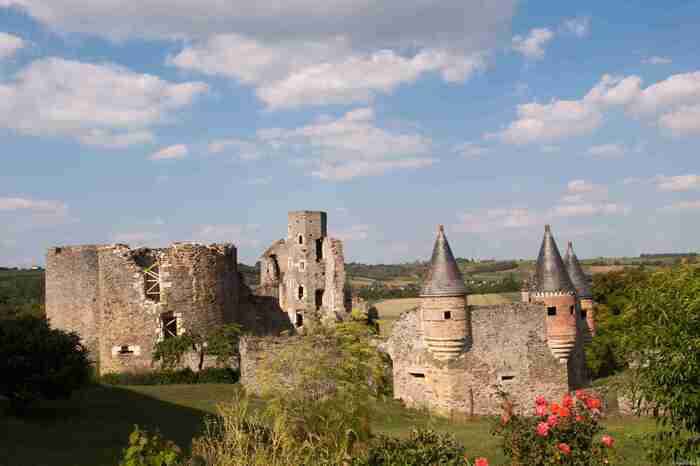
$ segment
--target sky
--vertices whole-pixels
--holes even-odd
[[[285,236],[288,210],[322,210],[328,213],[329,234],[343,240],[346,261],[389,263],[429,259],[437,225],[443,223],[455,256],[475,258],[535,258],[545,225],[549,223],[560,246],[571,240],[579,257],[634,256],[644,253],[700,251],[700,40],[700,1],[615,1],[559,2],[470,0],[287,0],[280,2],[227,0],[0,0],[0,266],[43,265],[46,249],[54,245],[127,243],[133,246],[163,246],[175,241],[234,242],[244,263],[254,263],[270,242]]]

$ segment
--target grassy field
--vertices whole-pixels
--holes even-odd
[[[391,328],[400,315],[402,313],[418,306],[421,298],[403,298],[401,299],[394,299],[384,300],[375,304],[379,314],[379,323],[382,336],[387,336],[391,333]],[[468,303],[471,305],[494,305],[514,302],[518,300],[520,296],[519,293],[493,293],[495,294],[468,295]]]
[[[47,402],[38,405],[29,418],[22,420],[5,416],[0,417],[0,466],[115,466],[134,424],[150,429],[159,429],[164,436],[187,448],[192,438],[200,433],[204,418],[216,412],[215,404],[231,399],[235,385],[192,385],[111,387],[107,386],[94,387],[80,392],[71,401]],[[375,431],[395,435],[406,435],[411,427],[431,427],[439,431],[452,433],[468,450],[470,455],[487,456],[491,461],[491,465],[505,464],[505,459],[500,451],[497,440],[489,434],[489,420],[481,418],[467,421],[452,421],[401,407],[396,401],[378,404],[374,412],[373,427]],[[653,430],[653,421],[633,418],[611,418],[606,423],[609,432],[616,436],[618,452],[625,457],[624,465],[635,466],[646,464],[636,435]]]

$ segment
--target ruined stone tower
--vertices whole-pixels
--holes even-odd
[[[470,313],[467,303],[467,291],[463,279],[444,233],[444,228],[440,224],[431,259],[431,266],[420,294],[421,301],[420,308],[421,321],[424,339],[427,347],[438,359],[448,359],[457,357],[467,348],[471,345],[471,324]]]
[[[595,321],[593,301],[590,280],[583,270],[573,249],[572,242],[568,242],[567,251],[563,259],[570,278],[576,290],[581,317],[586,321],[586,326],[583,333],[585,343],[590,343],[595,333]]]
[[[289,316],[290,322],[299,329],[310,323],[314,322],[343,320],[349,312],[348,299],[346,295],[343,251],[341,241],[327,236],[327,213],[318,211],[296,211],[288,213],[287,238],[276,242],[264,252],[261,258],[261,282],[259,293],[278,297],[280,306]]]
[[[563,363],[567,362],[576,344],[578,329],[576,292],[562,259],[551,231],[550,225],[546,225],[544,235],[537,262],[531,299],[534,302],[543,304],[546,308],[547,313],[546,317],[547,339],[548,345],[555,357]]]

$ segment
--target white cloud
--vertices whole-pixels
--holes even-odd
[[[26,46],[26,42],[19,37],[6,33],[0,32],[0,60],[9,58],[13,56],[17,51]]]
[[[670,177],[662,175],[658,175],[655,179],[657,186],[658,191],[674,191],[672,192],[686,191],[700,188],[700,176],[695,174],[685,174],[687,175],[672,176]]]
[[[212,141],[208,145],[208,153],[217,154],[228,151],[232,151],[238,154],[239,158],[243,160],[253,160],[261,158],[265,153],[260,150],[262,149],[261,145],[248,141],[236,138],[232,138],[228,139],[221,139]]]
[[[519,207],[513,208],[502,208],[490,209],[474,212],[463,213],[458,216],[459,221],[454,230],[461,232],[476,233],[485,233],[504,229],[530,227],[542,223],[544,220],[540,214],[527,208]]]
[[[114,64],[92,64],[55,58],[48,58],[35,61],[18,73],[11,82],[0,83],[0,126],[31,135],[59,135],[73,137],[86,144],[107,147],[119,147],[153,141],[148,128],[168,121],[175,110],[188,105],[199,95],[207,91],[207,85],[201,82],[171,83],[151,75],[136,73]]]
[[[35,200],[26,198],[12,197],[0,197],[0,211],[27,211],[48,214],[65,214],[68,208],[66,204],[60,201],[48,200]]]
[[[643,59],[642,62],[644,64],[660,65],[661,64],[669,64],[673,62],[670,58],[658,56],[652,56]]]
[[[565,20],[562,25],[561,29],[566,33],[572,34],[580,38],[588,36],[590,32],[590,17],[585,16],[583,17],[578,17]]]
[[[588,193],[594,192],[600,188],[592,183],[585,180],[580,179],[570,181],[567,185],[567,192],[575,194]]]
[[[367,225],[352,225],[351,227],[338,231],[332,233],[330,236],[337,238],[343,241],[358,241],[365,240],[369,238],[369,233],[370,227]]]
[[[260,244],[259,235],[259,225],[227,224],[212,224],[208,225],[201,225],[195,233],[196,240],[207,242],[214,242],[219,243],[228,242],[232,243],[238,247],[243,246],[256,247]]]
[[[557,205],[553,208],[551,214],[556,217],[566,217],[591,216],[601,214],[626,214],[630,212],[630,208],[621,204],[613,203],[577,202]]]
[[[490,150],[480,145],[468,142],[466,142],[457,145],[451,150],[465,158],[470,159],[474,159],[479,158],[484,155]]]
[[[181,159],[185,158],[188,154],[188,149],[186,145],[180,144],[176,144],[178,145],[173,145],[163,148],[156,152],[152,154],[149,158],[151,160],[162,160],[177,159]]]
[[[606,75],[580,100],[552,100],[548,105],[535,102],[518,105],[517,110],[517,119],[500,132],[485,134],[486,138],[498,138],[508,143],[519,144],[558,140],[590,133],[602,125],[604,112],[616,108],[622,108],[630,117],[656,120],[656,124],[679,135],[700,132],[700,123],[697,117],[700,113],[700,71],[674,75],[642,89],[642,79],[637,76],[622,77]]]
[[[676,212],[691,211],[700,210],[700,200],[695,201],[684,201],[669,205],[661,208],[660,211],[667,212]]]
[[[377,93],[391,93],[399,85],[413,82],[426,72],[440,72],[447,82],[465,81],[472,74],[486,65],[482,54],[463,55],[435,49],[422,50],[411,57],[404,57],[391,50],[385,49],[367,53],[353,50],[347,40],[340,38],[324,42],[306,42],[292,41],[283,43],[265,44],[237,34],[211,36],[206,41],[189,46],[168,61],[182,69],[198,71],[210,75],[221,75],[237,79],[243,83],[255,86],[257,96],[270,108],[284,108],[311,105],[343,104],[371,101]]]
[[[527,36],[516,35],[512,39],[512,47],[528,59],[539,59],[543,58],[545,54],[544,47],[554,36],[554,34],[549,28],[533,28]]]
[[[605,144],[593,146],[587,149],[587,154],[594,157],[601,158],[618,158],[624,156],[626,149],[623,144],[615,143],[609,143]]]
[[[376,125],[373,108],[359,108],[351,111],[339,118],[323,116],[311,124],[293,129],[273,128],[258,130],[255,138],[247,140],[234,139],[214,144],[213,150],[224,150],[232,146],[237,149],[243,146],[257,154],[283,154],[291,162],[305,168],[311,176],[328,180],[345,180],[361,176],[379,175],[391,170],[427,167],[437,161],[431,155],[433,144],[431,139],[418,133],[392,132],[381,128]]]

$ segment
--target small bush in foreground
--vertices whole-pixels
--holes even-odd
[[[34,317],[23,317],[18,319],[0,320],[0,393],[9,399],[12,411],[17,414],[23,414],[31,403],[40,399],[50,399],[68,398],[74,390],[90,383],[91,364],[88,358],[88,350],[82,345],[78,335],[51,328],[45,319]]]
[[[168,371],[151,371],[133,372],[111,373],[102,375],[99,380],[103,383],[113,385],[162,385],[181,384],[234,383],[238,382],[240,375],[238,371],[230,368],[208,368],[198,372],[195,372],[188,368],[184,369]]]
[[[183,458],[182,452],[179,447],[172,442],[163,439],[159,433],[151,434],[141,430],[136,425],[129,437],[129,446],[124,450],[122,460],[118,466],[174,466],[182,464]]]
[[[504,453],[512,459],[514,464],[533,466],[564,465],[578,466],[611,465],[614,439],[608,435],[597,437],[603,430],[599,423],[601,401],[579,390],[575,397],[565,395],[561,403],[549,402],[541,396],[536,398],[533,416],[521,416],[513,413],[513,404],[504,397],[503,414],[495,423],[492,432],[501,437]]]

